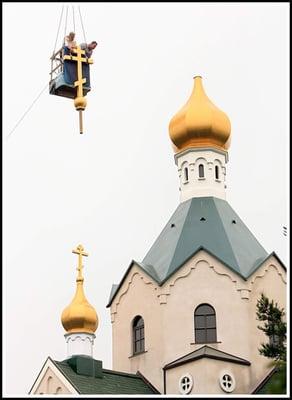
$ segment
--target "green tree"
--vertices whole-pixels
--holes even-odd
[[[262,330],[269,338],[269,342],[267,343],[261,344],[259,351],[263,356],[270,358],[276,361],[280,360],[282,361],[286,361],[286,324],[283,320],[285,314],[283,309],[280,309],[277,304],[273,300],[271,301],[263,294],[261,294],[261,298],[257,302],[257,319],[260,321],[264,321],[264,326],[258,326],[258,329]]]
[[[285,315],[284,310],[279,308],[277,303],[271,301],[263,294],[261,294],[261,298],[257,301],[257,319],[264,322],[264,326],[258,326],[258,329],[262,330],[268,337],[269,341],[268,343],[262,343],[259,349],[260,354],[273,360],[271,364],[275,367],[277,373],[273,375],[272,379],[267,385],[265,389],[266,390],[260,393],[269,394],[282,394],[286,393],[286,323],[283,319]]]

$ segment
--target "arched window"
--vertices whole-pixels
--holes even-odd
[[[136,316],[133,322],[133,354],[136,354],[145,351],[144,331],[144,321],[142,317],[140,316]]]
[[[196,309],[194,314],[195,334],[195,343],[211,343],[217,341],[216,330],[216,315],[215,311],[213,307],[207,304],[200,304]]]
[[[186,166],[184,169],[184,177],[186,183],[188,180],[188,169]]]
[[[219,168],[216,164],[215,169],[215,179],[218,180],[219,180]]]
[[[199,178],[204,178],[204,165],[203,164],[199,164]]]

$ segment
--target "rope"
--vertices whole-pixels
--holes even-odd
[[[17,123],[7,136],[6,139],[8,139],[13,132],[14,132],[17,127],[27,114],[35,103],[39,98],[42,94],[47,88],[49,84],[48,82],[45,86],[33,102],[29,107],[24,114]]]
[[[63,4],[60,18],[58,29],[57,31],[57,35],[54,47],[53,54],[55,54],[56,46],[59,34],[61,23],[64,9],[64,5]]]
[[[75,17],[74,10],[74,6],[72,6],[72,10],[73,22],[73,32],[76,33],[75,28]]]
[[[67,23],[68,13],[68,8],[69,8],[67,5],[66,12],[65,24],[65,28],[64,35],[63,44],[65,44],[65,40],[67,27]]]
[[[87,43],[85,33],[84,27],[81,14],[80,7],[79,5],[78,7],[80,18],[81,23],[83,32],[84,39],[84,43]]]

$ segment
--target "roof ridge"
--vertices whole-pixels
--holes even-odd
[[[229,203],[228,204],[231,210],[235,216],[241,224],[243,228],[246,232],[252,239],[262,251],[268,255],[267,251],[265,249],[261,244],[256,237],[251,231],[246,224],[235,211]],[[224,228],[224,232],[228,232],[228,231],[225,227],[224,218],[221,218],[221,210],[218,209],[218,204],[220,207],[220,199],[216,199],[215,203],[216,205],[216,210],[217,210],[220,217],[220,220]],[[251,273],[255,271],[263,260],[261,256],[260,258],[255,261],[260,260],[256,264],[252,265]],[[238,257],[234,251],[233,254],[235,259],[236,259],[239,271],[241,271],[240,268],[240,261]],[[233,251],[233,247],[228,235],[226,233],[226,235],[231,246],[232,251]]]
[[[169,276],[169,272],[173,263],[174,256],[178,247],[178,246],[181,241],[181,239],[182,233],[186,223],[188,215],[189,215],[192,203],[192,199],[189,199],[189,202],[188,209],[185,215],[183,223],[181,228],[180,233],[178,237],[178,239],[174,248],[173,254],[172,255],[170,264],[169,264],[167,272],[162,281],[164,281],[165,277],[168,276]],[[179,268],[180,267],[176,268],[179,269]]]
[[[223,222],[223,219],[220,212],[219,211],[215,200],[214,198],[214,203],[215,209],[218,215],[221,226],[222,224],[224,235],[226,238],[231,250],[231,253],[236,262],[237,269],[241,272],[240,265],[236,256],[233,250],[233,248],[228,236],[226,232],[225,226]],[[231,207],[230,204],[229,206]],[[233,208],[232,210],[234,211]]]
[[[217,352],[221,352],[219,353],[225,354],[229,356],[231,356],[244,361],[249,361],[241,357],[231,354],[221,350],[215,348],[207,345],[205,347],[216,351]]]
[[[251,365],[250,361],[234,355],[227,353],[223,351],[210,346],[205,345],[167,364],[163,368],[163,370],[174,368],[184,364],[206,357],[206,358],[217,359],[223,361],[229,360],[230,362],[248,365]],[[210,354],[205,350],[212,349],[216,354]]]
[[[122,372],[123,371],[118,371],[107,369],[102,369],[103,372],[107,374],[111,374],[123,376],[126,376],[138,379],[142,379],[142,378],[136,375],[137,374]]]

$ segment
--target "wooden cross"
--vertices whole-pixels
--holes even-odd
[[[82,262],[82,256],[88,256],[88,253],[85,253],[84,250],[83,246],[81,245],[82,244],[78,245],[76,249],[71,251],[73,252],[71,253],[78,254],[78,265],[77,269],[78,271],[78,275],[77,279],[79,279],[83,280],[82,273],[82,267],[83,269]]]
[[[67,55],[63,56],[64,60],[68,60],[77,61],[77,81],[73,82],[75,87],[77,86],[78,87],[77,91],[78,89],[77,97],[83,97],[83,83],[85,83],[87,79],[82,77],[82,63],[92,64],[93,62],[92,58],[82,57],[82,55],[85,55],[85,50],[83,50],[78,46],[70,51],[77,54],[75,55],[77,56]]]

